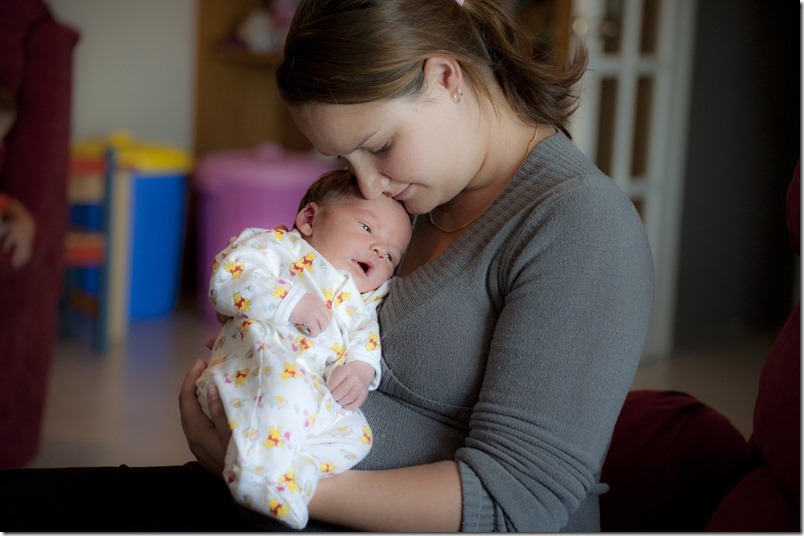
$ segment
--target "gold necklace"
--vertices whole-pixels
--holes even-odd
[[[454,229],[447,229],[442,227],[435,223],[432,215],[432,211],[428,212],[428,217],[429,221],[436,229],[445,233],[453,233],[465,229],[481,217],[496,200],[496,196],[477,216],[468,222]],[[531,146],[536,139],[541,125],[537,124],[533,136],[529,141],[526,147],[525,159],[531,151]]]

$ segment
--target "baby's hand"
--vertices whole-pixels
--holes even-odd
[[[327,307],[324,301],[310,294],[305,294],[293,310],[290,316],[290,321],[297,325],[301,325],[306,327],[311,337],[315,337],[321,332],[326,329],[333,319],[331,311]]]
[[[354,361],[335,368],[332,372],[327,382],[327,386],[332,393],[334,398],[346,409],[356,409],[360,407],[367,397],[368,393],[368,388],[375,375],[375,371],[374,367],[367,363],[359,361]]]

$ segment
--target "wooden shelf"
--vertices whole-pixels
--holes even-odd
[[[213,49],[212,53],[214,57],[222,61],[227,61],[241,64],[274,67],[278,66],[282,59],[281,52],[261,53],[255,53],[240,45],[228,44],[221,44]]]
[[[195,118],[195,152],[197,157],[212,151],[249,148],[268,141],[276,142],[289,149],[309,149],[310,144],[297,128],[279,94],[275,81],[275,67],[281,62],[281,52],[261,54],[251,52],[231,37],[236,24],[260,3],[256,0],[199,0],[199,13],[197,31],[196,107]]]

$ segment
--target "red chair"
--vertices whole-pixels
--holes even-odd
[[[2,347],[0,383],[0,468],[20,467],[31,461],[38,451],[50,368],[58,326],[58,306],[62,279],[67,212],[66,186],[68,174],[73,50],[80,37],[76,31],[55,21],[42,0],[0,1],[0,82],[9,87],[16,98],[18,111],[16,123],[5,140],[0,161],[0,190],[22,201],[32,213],[37,223],[37,234],[32,260],[22,270],[11,270],[8,257],[0,253],[0,343]]]
[[[601,498],[601,529],[608,532],[707,532],[801,532],[800,491],[800,336],[800,305],[797,305],[778,335],[762,371],[754,413],[753,433],[747,441],[725,417],[688,394],[670,391],[632,391],[627,397],[616,425],[601,479],[611,487]],[[800,254],[800,169],[797,165],[788,193],[788,224],[792,246]]]

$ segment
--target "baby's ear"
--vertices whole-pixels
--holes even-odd
[[[301,209],[297,214],[295,221],[295,226],[303,236],[307,237],[312,234],[314,220],[320,208],[315,202],[310,202]]]

